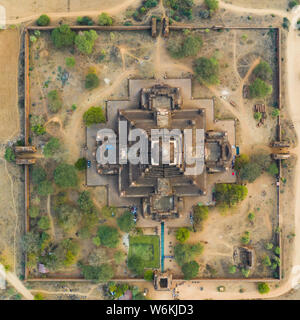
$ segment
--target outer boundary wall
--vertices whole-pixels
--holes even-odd
[[[30,127],[29,120],[30,102],[29,69],[29,51],[30,47],[29,32],[31,30],[50,31],[59,26],[49,26],[45,27],[33,26],[28,26],[25,30],[25,112],[25,145],[29,145],[29,133]],[[174,282],[183,281],[210,281],[247,282],[277,282],[282,279],[282,260],[281,235],[279,232],[277,240],[280,250],[281,265],[279,269],[279,279],[271,278],[198,278],[191,280],[186,280],[173,278]],[[281,29],[279,28],[258,27],[254,28],[244,27],[234,27],[214,26],[209,29],[215,30],[220,29],[273,29],[277,31],[277,47],[278,69],[278,108],[281,109],[281,37]],[[69,26],[73,30],[90,30],[113,31],[132,31],[151,30],[151,25],[149,26]],[[25,257],[25,280],[35,282],[48,282],[59,281],[86,282],[88,283],[92,281],[81,278],[67,278],[69,277],[60,278],[55,275],[51,278],[34,278],[30,279],[27,266],[26,267],[27,257]],[[28,213],[30,201],[30,187],[29,166],[25,164],[25,211],[26,215],[25,222],[25,229],[27,233],[29,230],[29,215]],[[281,160],[278,164],[279,172],[277,183],[277,213],[280,229],[282,224],[280,210],[280,188],[281,166]],[[170,30],[195,29],[206,29],[208,28],[185,25],[181,25],[179,26],[174,25],[169,26]],[[126,282],[132,281],[139,282],[146,281],[143,279],[126,278],[122,279],[111,279],[115,281]],[[277,135],[279,140],[281,140],[281,132],[280,115],[278,116]]]

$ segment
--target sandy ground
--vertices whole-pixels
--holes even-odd
[[[0,119],[5,125],[0,125],[0,143],[6,142],[19,133],[19,123],[18,98],[18,62],[20,46],[20,42],[19,33],[17,29],[11,30],[0,31],[0,59],[1,63],[0,82]]]
[[[18,0],[0,0],[0,5],[2,5],[6,8],[7,24],[15,24],[35,19],[39,17],[39,15],[46,13],[51,18],[70,17],[88,15],[94,16],[98,15],[102,12],[106,12],[112,15],[117,15],[130,6],[137,7],[142,0],[126,0],[122,1],[118,0],[91,0],[87,1],[79,0],[50,0],[52,1],[44,0],[38,0],[40,1],[31,0],[23,1],[22,6],[20,6]]]

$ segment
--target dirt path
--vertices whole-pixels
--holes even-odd
[[[38,14],[33,15],[21,18],[7,20],[7,24],[15,24],[25,22],[32,20],[36,20],[40,15],[41,14],[46,14],[51,18],[73,17],[84,16],[93,16],[98,15],[103,12],[105,12],[112,15],[116,15],[123,11],[128,7],[130,6],[134,6],[140,3],[140,0],[123,0],[125,1],[120,1],[120,4],[110,8],[106,8],[105,10],[98,10],[84,11],[62,12],[54,12],[56,13],[50,12],[42,12]]]
[[[34,298],[34,297],[31,293],[23,284],[14,273],[10,272],[7,272],[6,275],[6,279],[19,293],[23,295],[25,299],[29,300],[33,300]]]

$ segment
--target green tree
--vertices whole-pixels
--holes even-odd
[[[186,263],[182,266],[182,271],[184,275],[184,279],[187,280],[189,280],[196,277],[199,271],[199,264],[195,261],[191,261]]]
[[[195,228],[199,230],[202,230],[203,226],[203,222],[208,218],[209,211],[207,206],[202,206],[196,205],[198,206],[194,206],[193,211],[193,223]]]
[[[288,5],[290,9],[291,9],[296,6],[299,5],[299,0],[293,0],[289,1]]]
[[[260,121],[262,118],[262,113],[260,112],[254,112],[254,119],[258,121]]]
[[[250,162],[242,167],[239,173],[241,179],[244,180],[245,180],[251,183],[255,181],[261,174],[262,173],[261,170],[260,166],[256,163],[254,162]]]
[[[14,162],[15,160],[15,155],[12,147],[6,147],[5,153],[4,157],[6,161],[10,162]]]
[[[274,253],[278,256],[280,255],[280,247],[278,246],[277,245],[274,249]]]
[[[90,26],[94,25],[94,21],[89,17],[87,16],[83,16],[85,17],[78,17],[77,19],[77,23],[80,25],[85,25]]]
[[[275,176],[279,173],[278,167],[276,163],[274,162],[268,167],[267,171],[270,175]]]
[[[248,193],[248,190],[246,186],[235,184],[217,184],[215,188],[216,201],[218,205],[222,206],[225,208],[229,208],[235,205],[245,199]]]
[[[85,84],[85,88],[89,90],[91,90],[97,88],[99,85],[99,79],[96,74],[92,73],[90,73],[86,75]]]
[[[101,266],[93,267],[95,266],[84,265],[80,265],[81,271],[85,279],[89,280],[106,281],[110,280],[114,275],[114,271],[111,266],[112,265],[106,264],[102,264]]]
[[[33,253],[33,254],[37,254],[39,250],[39,243],[40,241],[39,234],[31,231],[29,232],[27,232],[23,237],[21,241],[22,250],[28,254]]]
[[[255,68],[253,71],[253,72],[256,77],[261,79],[265,81],[267,80],[271,80],[272,79],[272,75],[273,73],[272,69],[269,64],[265,61],[261,61]]]
[[[48,93],[48,106],[50,111],[54,113],[58,112],[62,107],[62,100],[60,95],[58,91],[57,90],[53,90]]]
[[[146,270],[144,273],[144,280],[149,281],[153,281],[154,277],[154,274],[152,270]]]
[[[246,154],[240,154],[238,157],[237,155],[234,165],[235,170],[240,171],[241,168],[248,163],[249,163],[250,159],[249,158]]]
[[[76,170],[74,166],[64,163],[58,165],[54,171],[54,180],[55,182],[58,186],[63,188],[76,187],[78,183],[78,179]]]
[[[265,244],[265,248],[268,250],[272,250],[273,246],[273,244],[269,242]]]
[[[187,228],[181,227],[183,228],[179,228],[176,232],[176,238],[179,242],[184,243],[189,238],[190,234],[189,230]]]
[[[39,216],[40,210],[38,206],[31,206],[29,209],[29,215],[31,218],[35,218]]]
[[[98,18],[98,24],[101,26],[111,26],[113,24],[113,20],[108,14],[103,12],[103,14],[102,12]]]
[[[133,218],[133,216],[129,211],[125,211],[121,216],[117,218],[117,223],[119,228],[124,232],[128,233],[132,230],[135,225]]]
[[[81,53],[86,54],[88,55],[92,53],[96,39],[98,38],[98,36],[95,30],[91,30],[87,31],[84,31],[79,33],[75,38],[75,45],[76,47]]]
[[[271,261],[269,256],[265,256],[262,260],[262,264],[267,267],[271,266]]]
[[[86,169],[87,165],[87,159],[85,158],[80,158],[76,161],[75,166],[75,168],[80,171],[82,171]]]
[[[198,36],[194,36],[190,35],[184,39],[182,43],[178,44],[172,41],[169,42],[168,49],[169,52],[172,57],[178,59],[191,56],[196,56],[199,52],[203,44],[202,38]]]
[[[44,300],[44,296],[40,293],[38,293],[34,295],[34,300]]]
[[[67,204],[63,204],[56,208],[58,223],[66,232],[67,232],[71,230],[79,224],[80,220],[80,212],[76,208],[71,206]]]
[[[130,270],[138,275],[143,275],[144,271],[144,260],[139,257],[139,256],[134,255],[130,257],[129,256],[128,263],[128,267]]]
[[[83,116],[83,120],[86,126],[88,127],[94,124],[107,122],[105,116],[101,107],[91,107],[85,112]]]
[[[202,244],[201,243],[193,244],[184,244],[178,243],[174,248],[174,254],[176,262],[181,266],[186,263],[192,261],[196,257],[202,254],[204,248]]]
[[[218,0],[205,0],[205,3],[210,12],[214,12],[219,8],[219,4]]]
[[[207,84],[210,85],[218,84],[219,82],[219,64],[217,60],[214,57],[210,58],[201,57],[201,58],[196,59],[194,65],[194,72],[195,70],[197,80],[201,83]]]
[[[248,278],[250,274],[250,269],[246,268],[242,268],[241,271],[242,275],[246,278]]]
[[[48,217],[47,216],[43,216],[39,219],[38,223],[38,227],[43,230],[48,230],[50,227],[50,221]]]
[[[277,117],[280,115],[280,110],[277,108],[273,108],[272,113],[271,112],[272,117],[276,118]]]
[[[43,117],[41,116],[31,115],[30,117],[30,121],[31,131],[35,133],[37,135],[42,135],[46,133],[46,130],[44,126],[45,121]]]
[[[46,172],[42,167],[38,166],[34,166],[32,170],[32,179],[34,184],[38,184],[46,180],[47,176]]]
[[[251,213],[248,214],[248,220],[252,222],[252,220],[253,222],[255,218],[255,214],[251,212]]]
[[[51,34],[51,38],[55,47],[59,49],[64,47],[68,47],[73,46],[75,39],[76,34],[75,32],[71,30],[69,25],[64,24],[54,29]]]
[[[48,26],[50,24],[50,20],[49,16],[48,16],[44,14],[42,15],[38,18],[36,22],[38,26]]]
[[[57,138],[52,137],[44,147],[43,152],[45,158],[50,158],[54,156],[60,149],[61,145],[59,139]]]
[[[231,274],[235,274],[237,270],[236,266],[235,265],[231,265],[228,270],[229,273]]]
[[[119,265],[120,264],[125,260],[126,256],[124,252],[120,250],[119,250],[115,252],[114,255],[114,259],[116,263],[117,264]]]
[[[241,240],[242,244],[246,244],[245,245],[249,243],[250,241],[250,233],[249,231],[245,231],[244,235],[241,237]]]
[[[267,283],[258,283],[258,290],[260,294],[265,294],[269,293],[270,289]]]
[[[54,191],[52,183],[49,181],[46,180],[41,182],[36,186],[36,190],[39,196],[48,196],[49,194],[53,194]]]
[[[98,230],[98,235],[101,241],[101,244],[104,246],[111,248],[116,248],[118,245],[120,240],[120,236],[116,228],[105,225],[101,226],[100,226]]]
[[[94,211],[95,209],[94,204],[91,198],[90,192],[88,191],[84,191],[82,192],[81,192],[78,198],[78,204],[81,210],[86,213],[90,213]]]
[[[65,60],[66,66],[70,68],[73,68],[75,66],[76,62],[75,58],[73,57],[67,57]]]
[[[253,98],[263,98],[271,94],[273,90],[272,86],[268,84],[259,78],[258,78],[253,81],[253,82],[249,87],[250,93],[250,97]]]

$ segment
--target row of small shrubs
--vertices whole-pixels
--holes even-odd
[[[98,18],[98,25],[103,26],[110,26],[113,24],[113,20],[111,16],[110,16],[106,13],[101,13]],[[50,23],[50,17],[45,14],[43,14],[37,19],[36,24],[39,26],[48,26]],[[90,26],[94,25],[94,21],[89,17],[88,16],[84,16],[82,17],[78,17],[77,19],[77,23],[80,25],[85,25]]]

